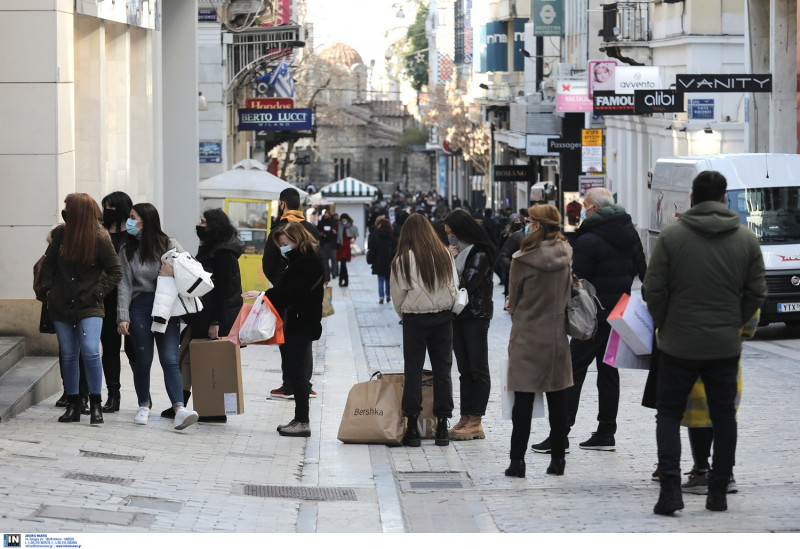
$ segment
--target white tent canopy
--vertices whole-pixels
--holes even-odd
[[[199,194],[201,198],[236,198],[266,200],[278,200],[281,192],[288,188],[296,188],[300,195],[301,199],[309,195],[306,192],[288,183],[268,172],[265,166],[256,160],[246,159],[234,164],[233,169],[199,182]]]
[[[321,188],[319,194],[321,198],[326,199],[330,202],[358,202],[365,203],[374,200],[378,192],[377,188],[351,177],[348,177],[325,186]]]

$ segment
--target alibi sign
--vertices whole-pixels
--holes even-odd
[[[635,114],[663,113],[672,113],[685,112],[683,93],[670,89],[666,90],[634,90],[634,110]]]

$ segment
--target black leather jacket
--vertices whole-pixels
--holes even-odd
[[[460,277],[460,287],[468,290],[469,302],[462,312],[456,318],[460,320],[471,319],[491,319],[493,315],[493,263],[487,250],[479,244],[475,244],[470,251],[463,271]]]

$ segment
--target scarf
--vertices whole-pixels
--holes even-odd
[[[459,240],[457,245],[458,249],[458,253],[455,258],[455,261],[459,278],[463,273],[467,259],[472,248],[473,248],[474,244],[469,244],[465,242]]]

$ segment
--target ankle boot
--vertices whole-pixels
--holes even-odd
[[[79,395],[67,395],[67,403],[66,410],[63,415],[58,418],[58,422],[80,422],[81,408],[81,399]]]
[[[413,447],[419,447],[421,444],[420,436],[418,428],[418,414],[407,415],[407,422],[406,431],[403,438],[403,445]]]
[[[62,407],[62,408],[67,406],[68,401],[66,392],[64,391],[59,399],[55,402],[55,406],[58,407]]]
[[[89,405],[89,399],[88,395],[80,395],[80,399],[81,407],[80,413],[83,415],[88,415],[90,414]]]
[[[95,425],[104,423],[102,412],[102,403],[100,394],[89,394],[90,410],[90,424]]]
[[[509,467],[505,471],[505,475],[514,477],[523,478],[525,477],[526,469],[526,465],[524,459],[513,459],[512,457]]]
[[[721,482],[719,478],[715,478],[712,470],[708,485],[708,493],[706,503],[706,509],[712,511],[727,511],[727,498],[726,496],[729,479],[725,478]]]
[[[119,411],[120,405],[120,384],[113,384],[108,387],[108,396],[105,405],[103,405],[102,410],[105,413],[113,413]]]
[[[485,439],[485,434],[482,425],[482,416],[470,415],[467,423],[461,429],[455,429],[450,438],[453,440],[462,440]]]
[[[565,464],[565,443],[564,439],[558,440],[554,439],[551,445],[551,461],[546,471],[547,474],[557,475],[560,476],[564,474]]]
[[[468,422],[470,418],[470,414],[462,414],[458,422],[450,429],[448,431],[449,438],[452,440],[457,440],[454,435],[455,431],[459,430],[464,428]]]
[[[443,417],[439,417],[437,420],[437,428],[435,438],[435,445],[440,446],[449,446],[449,441],[447,425],[448,418]]]
[[[654,513],[662,515],[671,515],[676,511],[684,508],[681,491],[681,480],[679,476],[670,475],[666,475],[662,472],[660,476],[660,493],[659,498],[654,507]]]

